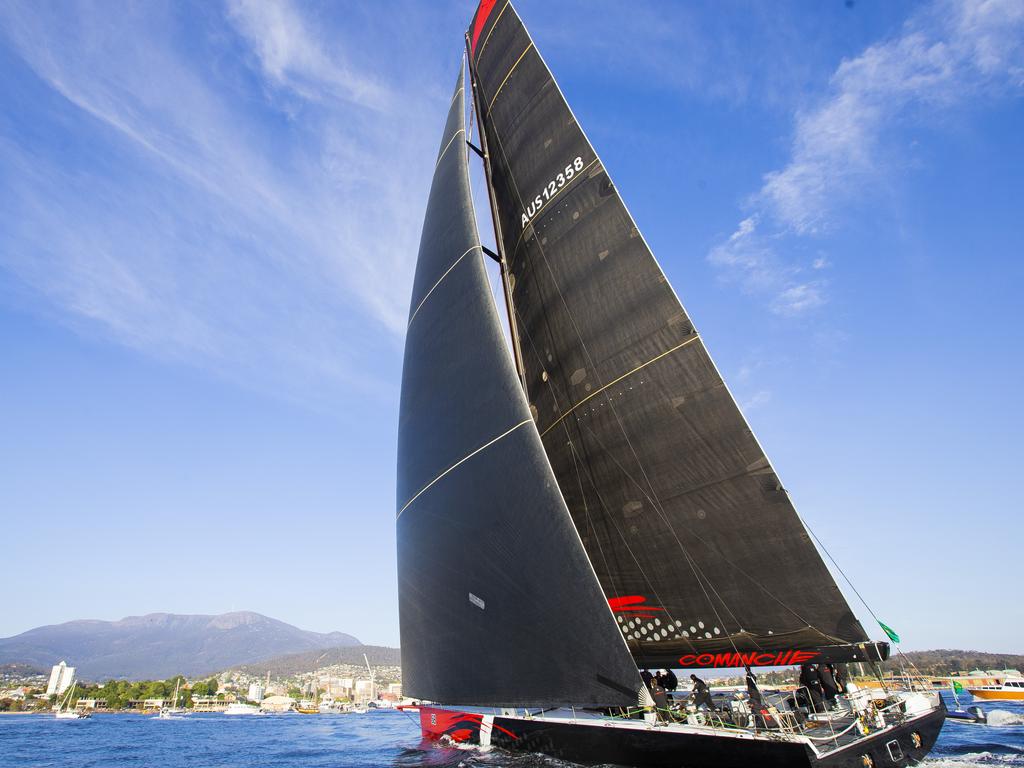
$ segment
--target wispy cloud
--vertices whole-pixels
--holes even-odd
[[[0,43],[23,62],[25,71],[0,86],[5,102],[24,105],[0,123],[0,266],[49,298],[76,325],[83,322],[149,354],[185,360],[258,387],[304,398],[325,387],[374,386],[384,357],[394,358],[402,331],[430,164],[417,161],[432,154],[455,62],[448,69],[404,66],[410,43],[390,19],[392,38],[362,22],[351,29],[337,19],[305,17],[287,3],[233,0],[226,6],[70,4],[0,6]],[[370,53],[364,35],[377,41]]]
[[[797,113],[789,160],[784,167],[766,174],[761,188],[749,200],[750,213],[727,240],[711,250],[708,259],[746,288],[766,295],[771,309],[778,314],[798,314],[823,305],[827,299],[822,280],[805,280],[806,268],[780,256],[783,238],[815,236],[834,227],[837,210],[878,183],[893,166],[884,150],[891,126],[902,117],[917,118],[985,96],[991,88],[1021,87],[1024,80],[1024,4],[1013,0],[951,0],[934,4],[907,21],[899,36],[873,45],[838,66],[830,79],[829,94],[815,106]],[[819,255],[809,267],[821,270],[828,261]]]
[[[304,97],[318,101],[331,96],[348,100],[365,106],[382,107],[390,100],[387,90],[373,77],[348,65],[338,53],[328,54],[323,44],[312,31],[303,18],[286,0],[228,0],[229,18],[250,43],[266,76],[277,85],[287,87]]]

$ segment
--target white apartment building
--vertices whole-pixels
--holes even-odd
[[[247,699],[250,701],[259,702],[263,700],[265,694],[265,690],[263,684],[259,682],[254,682],[249,685]]]
[[[59,695],[63,694],[72,684],[74,680],[75,671],[75,667],[69,667],[63,659],[59,664],[53,666],[50,675],[46,691],[46,696]]]

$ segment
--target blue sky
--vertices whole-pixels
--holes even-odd
[[[250,609],[312,629],[350,631],[368,643],[397,644],[393,519],[397,403],[405,316],[429,178],[472,4],[379,2],[28,3],[0,0],[0,518],[5,571],[0,636],[75,618]],[[1019,286],[1024,276],[1024,6],[1016,1],[699,3],[521,0],[518,8],[801,511],[878,614],[913,648],[960,647],[1024,653],[1019,558],[1024,541],[1017,468],[1024,372]]]

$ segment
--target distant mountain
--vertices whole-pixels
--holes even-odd
[[[158,613],[112,621],[80,620],[36,628],[12,637],[0,639],[0,664],[17,663],[46,669],[63,659],[77,668],[79,678],[87,680],[124,679],[163,679],[178,673],[193,676],[211,673],[230,667],[288,654],[342,646],[359,646],[359,639],[341,632],[316,633],[252,612],[234,612],[218,615],[185,615]]]
[[[269,671],[275,677],[294,675],[337,664],[349,664],[364,666],[364,653],[371,666],[399,666],[401,662],[400,649],[396,648],[376,646],[346,646],[286,655],[274,658],[232,667],[254,675],[262,675]]]

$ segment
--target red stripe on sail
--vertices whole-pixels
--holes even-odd
[[[617,612],[658,611],[663,611],[666,609],[656,606],[646,605],[646,597],[633,595],[635,596],[623,596],[608,599],[609,606],[613,612]]]
[[[471,42],[471,52],[475,54],[475,50],[479,37],[486,22],[497,0],[481,0],[476,16],[473,31]]]

